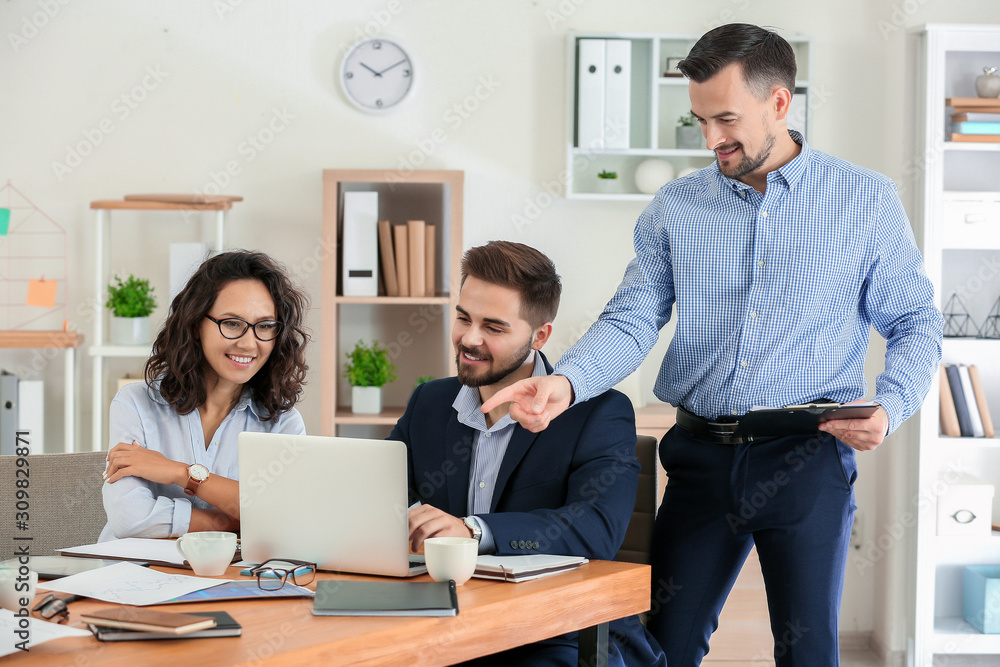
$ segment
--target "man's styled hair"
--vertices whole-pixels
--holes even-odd
[[[739,63],[742,69],[744,81],[751,92],[759,99],[766,99],[776,86],[782,86],[794,93],[797,68],[794,53],[789,43],[774,32],[751,24],[733,23],[715,28],[702,36],[683,60],[677,66],[681,73],[697,83],[703,83],[732,63]]]
[[[461,265],[462,286],[468,276],[516,291],[520,297],[520,315],[534,328],[555,320],[561,293],[561,282],[553,263],[547,256],[535,249],[523,244],[506,241],[493,241],[485,245],[472,248],[465,252]]]

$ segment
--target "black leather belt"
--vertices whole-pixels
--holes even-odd
[[[718,422],[704,419],[688,411],[682,407],[677,407],[676,420],[677,425],[688,431],[693,435],[707,439],[716,444],[729,445],[735,445],[743,443],[745,439],[733,435],[739,426],[739,420],[734,417],[732,421]]]

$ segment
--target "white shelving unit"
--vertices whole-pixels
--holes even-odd
[[[984,66],[1000,62],[1000,26],[929,24],[910,34],[908,54],[917,62],[915,113],[917,118],[915,155],[923,157],[917,184],[915,222],[928,274],[934,284],[939,307],[943,307],[953,292],[960,291],[976,327],[981,326],[993,302],[1000,296],[1000,280],[984,280],[976,273],[1000,253],[1000,144],[946,142],[950,110],[944,105],[947,97],[975,97],[974,80]],[[937,536],[937,506],[942,474],[952,470],[970,473],[994,485],[1000,484],[1000,439],[942,437],[939,411],[940,385],[935,378],[919,418],[917,541],[915,556],[915,610],[909,632],[910,664],[916,667],[931,667],[935,655],[1000,655],[1000,635],[982,634],[962,620],[962,573],[965,565],[1000,564],[1000,536],[948,537]],[[942,362],[978,365],[994,423],[1000,424],[1000,339],[944,338]],[[978,223],[957,213],[952,201],[962,198],[979,202],[997,217]],[[993,511],[994,521],[1000,517],[995,496]]]
[[[714,153],[707,149],[678,149],[674,138],[677,118],[690,112],[686,78],[679,76],[665,76],[667,59],[684,58],[701,35],[644,33],[569,32],[567,44],[567,104],[566,198],[630,201],[649,201],[651,195],[638,192],[633,177],[638,164],[649,158],[666,159],[674,168],[675,174],[686,168],[708,166],[714,159]],[[629,137],[629,148],[595,149],[577,142],[579,43],[580,39],[626,39],[632,42]],[[811,41],[803,36],[785,36],[795,51],[798,73],[790,114],[789,127],[803,132],[808,137],[810,106],[808,100]],[[619,191],[614,193],[597,192],[597,173],[603,170],[616,171]]]
[[[110,244],[111,238],[110,219],[112,210],[151,211],[215,211],[215,253],[225,247],[226,214],[232,207],[232,201],[204,204],[180,204],[160,202],[113,200],[99,200],[91,202],[90,207],[96,214],[95,234],[96,244],[95,267],[95,289],[101,314],[95,318],[94,333],[94,344],[90,346],[89,353],[93,360],[92,423],[91,449],[98,452],[107,445],[104,430],[108,409],[106,402],[104,367],[104,358],[124,358],[147,359],[151,353],[151,346],[125,346],[109,344],[107,340],[107,311],[103,306],[106,288],[110,281]]]

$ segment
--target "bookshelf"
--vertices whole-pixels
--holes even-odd
[[[922,249],[929,278],[934,282],[939,307],[944,308],[953,294],[958,294],[976,327],[981,327],[993,303],[1000,297],[1000,274],[989,278],[987,270],[1000,256],[1000,187],[995,176],[1000,170],[1000,143],[952,141],[949,127],[952,108],[946,107],[946,99],[975,97],[974,81],[984,65],[1000,58],[1000,26],[978,25],[928,24],[909,34],[908,53],[916,64],[916,132],[914,156],[921,156],[915,175],[915,213],[912,218]],[[992,485],[1000,485],[1000,438],[949,437],[942,435],[939,409],[942,385],[936,376],[919,417],[918,490],[913,619],[908,629],[911,666],[928,667],[949,655],[1000,655],[1000,635],[981,634],[962,620],[962,569],[967,565],[1000,564],[1000,539],[995,532],[978,536],[937,536],[937,508],[945,488],[941,481],[954,471],[969,473]],[[945,337],[942,346],[942,364],[975,364],[979,370],[993,423],[1000,424],[1000,340],[971,337]],[[994,521],[1000,520],[996,493],[992,505]]]
[[[187,204],[156,201],[110,200],[97,200],[90,203],[90,207],[95,213],[95,294],[99,303],[99,313],[94,319],[94,341],[88,350],[93,362],[92,415],[92,429],[91,450],[98,451],[105,449],[107,444],[105,429],[110,404],[107,400],[104,360],[110,358],[148,359],[152,351],[151,346],[137,345],[126,346],[109,344],[108,339],[110,329],[107,325],[108,311],[103,306],[108,284],[111,278],[111,211],[180,212],[206,211],[215,213],[214,252],[219,252],[224,248],[227,213],[232,208],[233,200],[202,204]]]
[[[640,192],[635,183],[635,173],[640,164],[652,157],[668,161],[677,176],[684,169],[706,167],[715,160],[714,153],[706,148],[702,139],[698,148],[677,148],[675,133],[678,116],[689,114],[688,80],[682,76],[665,76],[667,65],[685,56],[701,35],[683,34],[617,32],[569,32],[567,38],[567,80],[566,197],[572,199],[631,201],[649,201],[652,195]],[[586,115],[588,97],[579,84],[580,40],[627,40],[630,44],[628,104],[628,123],[621,133],[627,133],[627,147],[615,148],[594,147],[580,134],[581,112]],[[809,114],[811,109],[809,76],[811,41],[803,36],[785,36],[795,52],[798,73],[789,119],[789,127],[802,132],[808,140]],[[618,175],[615,192],[601,192],[596,174],[602,170],[615,171]],[[605,126],[615,135],[619,124],[605,119]]]
[[[450,339],[450,323],[457,303],[462,251],[464,172],[452,170],[397,171],[393,170],[323,170],[323,247],[336,249],[323,259],[322,286],[321,434],[337,435],[343,427],[387,430],[401,417],[415,378],[424,374],[439,378],[456,374],[455,361]],[[435,243],[436,270],[433,296],[411,297],[344,297],[339,270],[342,254],[344,193],[349,191],[374,191],[378,193],[378,219],[401,225],[408,220],[421,220],[436,226]],[[383,411],[378,415],[354,414],[350,406],[350,387],[342,376],[346,353],[360,337],[368,342],[374,339],[389,350],[391,359],[398,368],[399,379],[384,388]]]

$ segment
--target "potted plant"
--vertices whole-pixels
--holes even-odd
[[[390,361],[388,350],[380,347],[376,340],[369,346],[359,340],[352,351],[347,353],[348,362],[345,368],[344,375],[352,387],[352,412],[364,414],[379,414],[382,409],[382,386],[397,379],[396,368]]]
[[[691,114],[687,114],[678,118],[678,125],[676,128],[676,144],[678,149],[697,149],[702,148],[702,134],[696,118]]]
[[[124,282],[120,276],[115,275],[113,283],[108,285],[108,299],[105,305],[113,313],[111,333],[112,343],[119,345],[148,345],[152,341],[150,317],[157,304],[153,294],[154,289],[147,279],[140,279],[130,274]]]
[[[610,193],[618,191],[618,174],[614,171],[603,170],[597,174],[597,192]]]

